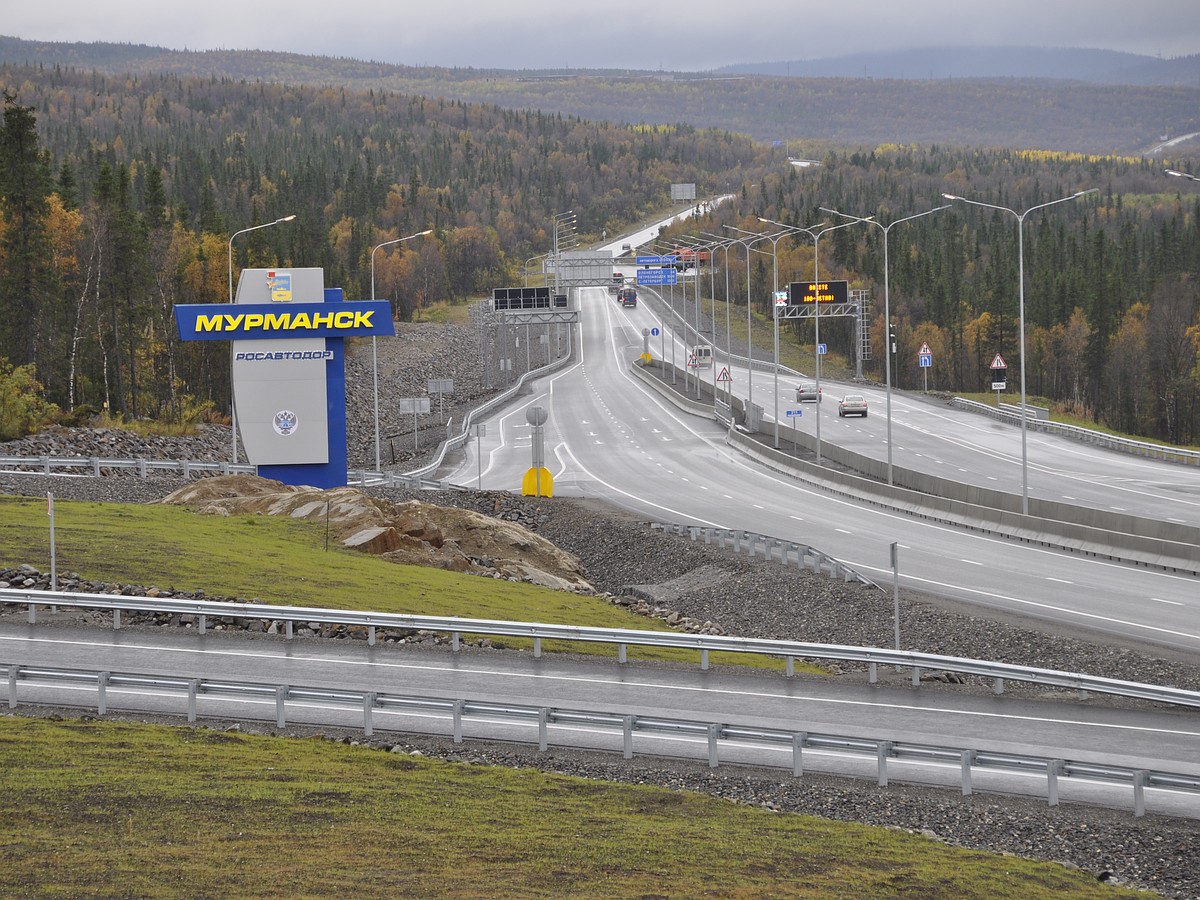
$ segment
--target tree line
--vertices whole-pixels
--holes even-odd
[[[408,320],[430,305],[478,298],[496,287],[517,283],[525,260],[550,248],[555,214],[573,209],[579,234],[598,237],[669,206],[671,183],[755,165],[761,152],[746,137],[687,129],[619,126],[542,113],[383,92],[164,75],[113,77],[61,67],[0,67],[5,112],[0,143],[0,350],[12,366],[31,366],[48,399],[67,411],[82,406],[132,416],[179,419],[227,402],[228,374],[223,349],[176,341],[172,311],[177,303],[223,302],[228,296],[228,268],[262,265],[322,267],[329,285],[342,287],[350,300],[369,296],[373,246],[431,228],[430,237],[375,254],[375,295],[392,300],[397,318]],[[295,221],[230,240],[238,230],[294,214]]]
[[[889,224],[947,203],[946,192],[1019,212],[1091,188],[1096,192],[1028,215],[1019,246],[1015,215],[964,203],[888,228],[889,323],[883,322],[883,251],[879,226],[837,228],[820,240],[822,278],[844,278],[871,296],[869,374],[880,379],[889,324],[897,330],[894,384],[958,392],[985,390],[994,353],[1019,366],[1019,250],[1023,250],[1028,392],[1127,432],[1190,444],[1200,435],[1198,276],[1200,269],[1200,192],[1150,159],[936,145],[884,145],[858,149],[796,144],[793,153],[820,161],[807,169],[781,163],[778,152],[736,134],[677,126],[612,125],[559,115],[387,92],[168,75],[118,77],[60,67],[0,67],[5,100],[0,143],[0,352],[12,367],[30,367],[48,400],[66,410],[104,408],[122,415],[185,420],[228,403],[228,354],[214,344],[177,342],[172,312],[175,304],[225,301],[232,234],[293,213],[296,221],[246,234],[232,244],[232,266],[320,266],[350,300],[369,296],[372,246],[431,228],[432,236],[376,254],[375,289],[406,320],[430,304],[478,299],[495,286],[517,283],[526,260],[550,249],[554,215],[572,209],[583,239],[612,235],[669,205],[670,184],[695,181],[702,196],[728,191],[734,196],[685,228],[725,234],[727,225],[766,235],[779,228],[762,219],[810,229],[845,221],[821,207]],[[814,241],[803,234],[776,241],[777,258],[751,251],[751,297],[762,316],[770,316],[775,261],[783,284],[812,277]],[[822,338],[849,360],[857,344],[849,322],[822,324]],[[736,297],[745,296],[745,248],[735,244],[729,276]],[[927,373],[918,368],[916,350],[929,343],[936,365]],[[808,343],[810,324],[790,323],[788,339]]]
[[[704,232],[744,237],[746,231],[778,235],[789,227],[814,231],[872,216],[877,225],[851,224],[819,238],[821,279],[845,279],[870,293],[868,373],[882,381],[889,325],[897,337],[892,379],[901,387],[962,392],[988,391],[995,354],[1006,360],[1012,389],[1020,366],[1020,305],[1024,302],[1027,390],[1067,412],[1130,433],[1186,444],[1200,442],[1200,183],[1166,176],[1161,160],[1013,150],[883,145],[868,151],[826,151],[812,167],[768,174],[697,226]],[[793,231],[776,242],[781,284],[813,278],[813,236]],[[772,245],[763,241],[751,255],[752,297],[761,314],[768,318],[775,260],[757,252]],[[856,338],[850,320],[823,323],[821,338],[848,360],[854,359]],[[735,299],[745,286],[745,250],[737,244],[730,274]],[[884,322],[883,228],[888,236],[888,303],[891,322]],[[812,323],[792,321],[791,337],[812,346]],[[928,343],[935,365],[926,372],[919,367],[918,350]]]

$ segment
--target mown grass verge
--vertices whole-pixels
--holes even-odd
[[[16,897],[439,897],[591,897],[986,898],[991,900],[1136,896],[1098,885],[1088,874],[1052,864],[957,849],[911,834],[741,806],[698,794],[551,775],[529,770],[451,763],[312,739],[267,737],[206,729],[0,716],[0,789],[4,813],[0,820],[0,895]]]
[[[661,624],[600,599],[525,584],[410,565],[398,565],[335,545],[320,524],[270,516],[206,516],[183,507],[149,504],[113,504],[55,501],[55,541],[58,572],[76,571],[87,580],[128,583],[260,600],[268,604],[324,607],[422,615],[524,621],[639,630],[667,630]],[[0,565],[28,564],[50,571],[49,528],[46,499],[0,496]],[[782,671],[783,661],[750,654],[712,653],[709,663],[750,666]],[[615,658],[613,645],[578,642],[543,641],[546,652],[570,651]],[[630,647],[630,658],[695,663],[699,653]],[[492,641],[513,648],[532,648],[532,641],[509,637]],[[822,670],[797,660],[797,670],[816,673]]]

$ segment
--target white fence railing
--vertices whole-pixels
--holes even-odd
[[[1044,420],[1031,413],[1026,419],[1027,429],[1056,434],[1123,453],[1187,465],[1200,466],[1200,451],[1134,440],[1072,425]],[[1019,406],[1015,412],[1005,408],[1010,404],[1004,404],[1001,408],[955,396],[951,402],[952,406],[986,415],[999,420],[1020,424],[1021,418]]]
[[[378,628],[403,632],[427,631],[451,635],[452,649],[459,650],[463,634],[528,638],[533,641],[535,656],[541,656],[543,640],[590,642],[617,646],[619,662],[626,663],[628,646],[671,648],[699,652],[701,669],[709,669],[709,654],[717,652],[760,654],[784,660],[786,676],[793,677],[796,658],[854,662],[867,665],[870,683],[876,683],[879,665],[910,669],[913,687],[920,686],[923,671],[949,672],[991,679],[995,694],[1002,694],[1006,680],[1077,690],[1081,696],[1097,693],[1200,708],[1200,692],[1040,668],[910,651],[667,631],[656,631],[402,614],[350,610],[146,597],[0,588],[0,603],[27,606],[31,625],[36,622],[37,607],[57,606],[104,610],[113,613],[113,629],[121,628],[121,612],[193,615],[200,633],[205,633],[209,619],[250,619],[283,624],[286,638],[293,638],[295,622],[366,627],[370,644],[375,644]]]
[[[200,699],[258,699],[259,703],[239,703],[239,718],[269,720],[272,705],[276,728],[287,728],[289,711],[295,716],[302,709],[305,724],[339,725],[348,710],[359,716],[365,737],[375,735],[375,713],[419,713],[424,721],[439,717],[456,745],[464,740],[464,721],[475,717],[493,727],[496,720],[535,729],[539,750],[545,752],[550,744],[552,727],[570,730],[572,747],[581,745],[586,732],[606,735],[587,749],[615,750],[618,733],[624,758],[633,759],[636,736],[669,736],[675,740],[657,743],[651,752],[689,759],[705,751],[710,768],[719,767],[722,749],[731,754],[734,747],[782,746],[790,749],[789,763],[793,776],[803,776],[805,750],[875,759],[878,786],[888,786],[890,761],[959,767],[962,795],[972,794],[974,772],[1045,773],[1048,805],[1059,805],[1059,778],[1131,787],[1135,817],[1144,816],[1146,787],[1200,795],[1200,775],[1134,768],[1088,761],[890,740],[882,738],[777,729],[727,722],[682,719],[614,712],[479,701],[464,698],[397,695],[384,692],[107,671],[53,668],[0,662],[0,671],[7,673],[9,710],[18,709],[20,687],[95,686],[97,713],[105,716],[112,705],[109,690],[120,691],[125,709],[141,709],[134,696],[172,694],[185,698],[188,723],[198,721]],[[920,777],[912,771],[907,780]]]

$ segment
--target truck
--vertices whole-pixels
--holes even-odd
[[[675,258],[675,268],[680,271],[688,268],[692,268],[696,266],[698,260],[701,265],[707,264],[710,260],[711,254],[709,250],[698,250],[691,248],[676,248],[670,252]]]

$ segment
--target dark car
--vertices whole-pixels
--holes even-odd
[[[823,390],[818,388],[815,382],[802,382],[796,389],[796,398],[797,402],[821,402]]]
[[[633,307],[637,305],[637,294],[635,289],[627,286],[620,289],[617,293],[617,299],[624,307]]]

